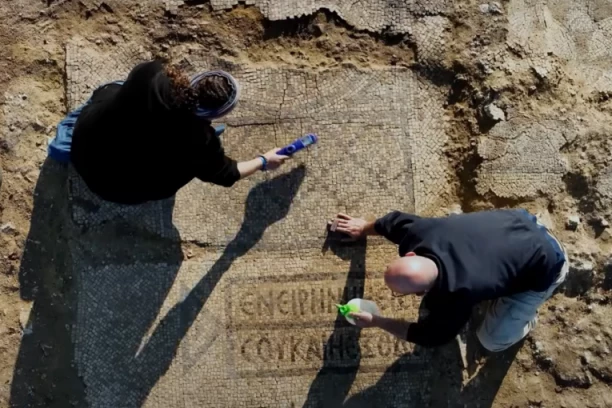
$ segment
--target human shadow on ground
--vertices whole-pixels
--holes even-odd
[[[171,364],[180,343],[221,278],[235,260],[255,246],[269,226],[285,217],[305,175],[303,167],[259,184],[248,193],[243,224],[220,258],[183,301],[171,309],[143,345],[143,340],[155,321],[180,268],[183,258],[178,230],[174,229],[162,237],[141,226],[112,220],[92,229],[74,227],[68,202],[68,169],[48,160],[43,167],[36,187],[31,227],[23,257],[20,278],[23,298],[35,301],[27,328],[20,347],[11,390],[11,407],[61,407],[94,405],[136,407],[142,405],[152,389]],[[171,225],[173,199],[162,205],[162,225]]]
[[[460,350],[455,340],[446,345],[431,349],[425,349],[417,346],[413,353],[401,356],[383,373],[377,383],[345,400],[357,373],[358,367],[351,371],[342,382],[334,382],[328,379],[330,370],[325,363],[312,384],[305,406],[357,408],[376,407],[384,408],[391,407],[468,408],[488,408],[492,407],[502,383],[518,351],[522,347],[523,341],[500,353],[488,353],[479,343],[475,335],[475,329],[481,321],[477,313],[471,321],[466,332],[468,371],[473,377],[463,386],[464,369]],[[415,365],[413,361],[415,354],[429,356],[426,365]],[[478,361],[486,357],[486,362],[476,371]]]
[[[434,348],[425,348],[415,345],[413,351],[403,355],[384,371],[377,383],[348,398],[341,407],[348,408],[365,408],[369,407],[392,408],[408,407],[413,408],[427,407],[432,408],[440,408],[453,405],[446,405],[446,401],[454,401],[448,395],[458,395],[461,388],[461,359],[457,345],[453,342],[445,346]]]
[[[459,403],[455,406],[468,408],[472,407],[489,408],[493,406],[498,392],[516,356],[525,343],[524,339],[503,352],[491,353],[484,350],[472,332],[473,339],[472,343],[473,347],[478,349],[477,355],[486,356],[486,360],[476,373],[463,388],[457,400]],[[468,362],[475,365],[474,356],[468,348]]]
[[[361,329],[348,323],[339,313],[334,323],[334,329],[323,349],[323,364],[312,383],[310,387],[304,407],[340,407],[348,394],[359,369],[361,354],[359,342]],[[345,303],[354,298],[362,298],[364,293],[366,246],[366,240],[344,245],[329,235],[324,244],[323,250],[331,249],[334,254],[344,260],[351,260],[341,302]],[[351,355],[342,356],[344,352]]]
[[[117,400],[131,401],[126,390],[131,386],[139,386],[137,372],[132,368],[136,351],[143,335],[154,321],[175,278],[183,259],[178,231],[173,227],[165,237],[150,233],[138,223],[125,222],[122,217],[94,226],[73,224],[70,199],[88,207],[88,214],[94,217],[104,211],[97,201],[85,201],[79,196],[70,198],[71,169],[48,158],[43,165],[35,188],[30,230],[27,237],[19,273],[21,298],[34,302],[21,341],[12,383],[10,405],[14,407],[53,407],[86,406],[92,401],[97,402],[115,393]],[[155,215],[163,225],[172,225],[173,198],[159,206],[147,207],[161,209]],[[110,205],[134,212],[145,207]],[[113,390],[113,380],[126,384]],[[156,271],[149,270],[147,265],[162,265]],[[146,265],[139,268],[130,265]]]
[[[506,350],[495,353],[490,352],[483,347],[475,334],[483,321],[488,310],[489,302],[484,302],[473,308],[472,314],[464,333],[465,337],[467,366],[463,372],[465,378],[469,378],[457,394],[450,396],[457,404],[449,406],[466,407],[475,407],[488,408],[492,406],[503,381],[518,352],[524,344],[524,339]]]
[[[142,391],[138,407],[142,404],[157,381],[168,369],[175,355],[179,344],[195,320],[224,274],[231,266],[235,260],[244,255],[259,242],[267,228],[285,218],[305,176],[305,166],[299,166],[290,172],[259,184],[249,191],[246,203],[244,219],[240,229],[232,241],[227,245],[219,259],[215,262],[206,275],[202,278],[182,301],[174,306],[161,321],[140,353],[137,358],[138,365],[147,370],[142,373],[140,386]]]
[[[71,261],[68,246],[68,227],[65,222],[68,213],[67,180],[68,172],[67,167],[48,159],[43,164],[34,192],[30,229],[26,238],[19,274],[20,295],[23,300],[34,302],[24,330],[14,370],[9,406],[14,407],[64,407],[84,405],[84,386],[73,363],[74,353],[71,337],[71,328],[75,321],[74,296],[74,281],[70,267]]]
[[[353,396],[344,403],[343,407],[358,408],[374,407],[387,408],[411,407],[448,408],[492,408],[499,389],[518,351],[522,347],[522,342],[503,352],[497,353],[489,353],[486,361],[473,378],[463,385],[463,365],[457,343],[453,341],[447,345],[427,350],[420,349],[420,352],[431,354],[431,360],[427,367],[417,366],[410,371],[405,370],[410,363],[411,355],[405,355],[396,360],[385,372],[376,384]],[[486,352],[482,350],[480,345],[472,343],[477,340],[472,332],[468,336],[468,349],[481,348],[475,355],[468,350],[468,363],[475,365],[470,359],[477,355],[483,356]],[[410,390],[412,381],[418,382],[424,376],[428,377],[424,396],[416,390]]]

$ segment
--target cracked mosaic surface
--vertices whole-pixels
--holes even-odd
[[[478,153],[484,161],[479,169],[477,185],[478,192],[482,194],[492,193],[499,197],[513,198],[524,197],[535,197],[542,193],[554,193],[560,191],[564,184],[562,178],[569,168],[559,149],[574,137],[572,125],[556,120],[543,121],[535,123],[527,119],[521,118],[516,118],[506,122],[502,122],[494,126],[492,130],[479,141]]]
[[[580,78],[590,87],[599,91],[607,91],[612,89],[612,72],[609,67],[612,56],[612,3],[604,0],[512,0],[508,7],[509,33],[508,44],[518,44],[536,61],[549,53],[553,54],[569,62],[568,67],[575,77]]]
[[[280,20],[298,17],[314,13],[319,10],[325,9],[336,13],[350,24],[360,29],[372,31],[411,32],[412,27],[419,16],[449,13],[453,2],[446,0],[419,0],[397,1],[375,0],[249,0],[244,4],[257,6],[265,16],[272,20]],[[239,4],[239,0],[212,0],[211,3],[214,9],[228,9]]]

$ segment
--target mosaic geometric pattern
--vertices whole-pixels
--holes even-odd
[[[479,141],[478,154],[484,159],[480,167],[477,188],[479,193],[484,194],[491,192],[497,196],[513,198],[522,197],[534,197],[541,193],[554,193],[560,190],[563,186],[562,176],[567,172],[568,167],[559,150],[573,135],[571,126],[564,122],[552,120],[534,123],[526,119],[519,118],[496,124],[491,131]]]
[[[227,244],[239,229],[246,205],[258,205],[257,195],[266,194],[262,189],[253,191],[250,202],[248,192],[259,183],[304,165],[303,184],[287,217],[270,229],[258,245],[262,248],[291,247],[293,234],[300,234],[303,245],[318,245],[326,231],[311,220],[313,216],[332,217],[338,210],[373,218],[394,209],[409,210],[414,208],[423,214],[435,210],[443,199],[448,179],[443,153],[445,138],[441,90],[421,80],[411,71],[404,69],[366,71],[342,69],[313,72],[285,69],[240,67],[217,61],[202,61],[185,59],[182,63],[194,72],[209,67],[219,67],[232,71],[243,87],[239,108],[225,120],[229,128],[223,136],[223,144],[228,155],[238,160],[250,159],[256,154],[287,143],[304,133],[315,132],[321,137],[319,145],[298,155],[280,171],[258,174],[227,189],[195,180],[180,191],[176,198],[174,221],[183,240],[218,246]],[[73,219],[77,224],[90,227],[120,218],[160,235],[166,235],[172,228],[160,212],[167,202],[150,203],[143,206],[119,206],[97,199],[78,177],[72,177]],[[79,77],[72,73],[68,89],[74,107],[90,96],[83,89],[95,88],[97,83],[125,77],[128,66],[137,64],[139,54],[98,55],[98,61],[115,58],[124,61],[115,73],[101,69],[93,69],[92,52],[84,50],[85,64],[80,64]],[[69,68],[79,63],[79,43],[68,46]],[[209,221],[223,219],[221,225]]]
[[[129,44],[114,48],[112,57],[100,51],[98,47],[93,45],[82,38],[76,37],[66,44],[66,75],[69,88],[67,95],[67,106],[71,111],[87,101],[97,87],[105,83],[120,79],[124,79],[136,63],[150,58],[150,53],[146,51],[139,44]]]
[[[612,90],[612,71],[609,66],[612,55],[612,9],[608,1],[584,0],[512,0],[508,6],[509,33],[508,40],[509,44],[516,44],[529,53],[532,58],[544,58],[549,52],[569,62],[568,69],[577,77],[597,91]]]
[[[325,233],[320,224],[312,222],[317,213],[330,218],[337,210],[372,216],[386,212],[395,207],[412,208],[411,147],[407,142],[406,126],[413,116],[410,97],[414,92],[412,74],[407,71],[360,72],[355,70],[329,71],[313,74],[296,71],[267,69],[242,71],[236,68],[232,71],[244,86],[243,102],[233,116],[227,119],[230,129],[223,137],[229,156],[245,159],[252,157],[254,148],[264,152],[274,145],[282,146],[303,133],[312,132],[319,134],[320,144],[294,159],[296,163],[289,166],[305,165],[306,175],[289,214],[262,239],[260,248],[268,248],[295,242],[294,235],[299,235],[301,245],[318,245]],[[276,176],[272,173],[257,177],[248,183],[243,182],[230,190],[195,181],[177,195],[175,222],[184,239],[216,245],[227,243],[241,224],[244,211],[244,198],[255,182]],[[207,223],[208,219],[226,219],[224,227]]]
[[[227,118],[223,144],[229,156],[241,160],[286,143],[309,131],[320,135],[320,144],[300,153],[278,172],[260,173],[227,189],[194,180],[173,199],[130,207],[104,202],[91,193],[74,171],[70,180],[71,212],[77,235],[70,245],[78,289],[78,316],[74,336],[78,368],[87,387],[87,400],[92,407],[243,406],[321,406],[322,401],[363,405],[386,396],[386,406],[426,406],[429,396],[426,384],[431,375],[431,354],[376,330],[360,331],[338,318],[333,305],[357,296],[375,300],[386,315],[415,319],[419,298],[393,298],[380,277],[386,263],[396,255],[396,248],[379,238],[370,239],[368,247],[352,246],[323,250],[326,220],[338,211],[374,217],[393,209],[424,212],[436,207],[448,180],[443,153],[445,138],[442,104],[443,92],[404,69],[373,70],[343,69],[312,71],[232,65],[225,62],[185,59],[182,64],[192,71],[218,66],[232,72],[243,86],[240,106]],[[81,67],[69,76],[68,89],[71,108],[83,102],[98,83],[122,78],[141,58],[139,52],[99,53],[81,41],[67,46],[68,69]],[[187,242],[196,243],[194,258],[184,260]],[[107,70],[106,60],[118,60]]]
[[[271,20],[281,20],[299,17],[312,14],[322,9],[326,9],[337,14],[351,25],[357,28],[376,32],[386,30],[397,33],[411,32],[415,21],[418,16],[445,14],[450,12],[452,7],[452,0],[405,0],[400,1],[376,0],[355,1],[354,0],[247,0],[245,5],[253,5],[259,8],[264,16]],[[229,9],[243,2],[236,0],[210,0],[214,9]]]
[[[421,62],[439,61],[446,49],[446,44],[450,42],[449,33],[450,33],[451,21],[446,17],[438,15],[421,17],[416,20],[409,32],[413,35],[417,53],[416,58]]]
[[[78,227],[89,227],[93,225],[103,225],[109,222],[116,222],[123,221],[133,226],[137,226],[142,230],[151,232],[158,236],[171,237],[173,233],[172,210],[174,206],[174,199],[170,199],[150,202],[135,206],[116,204],[102,200],[92,192],[71,166],[69,181],[72,220]]]

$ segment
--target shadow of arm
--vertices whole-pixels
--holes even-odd
[[[207,274],[200,280],[183,301],[175,305],[161,321],[136,359],[141,371],[146,373],[144,380],[149,391],[160,377],[167,371],[176,353],[179,344],[193,324],[209,298],[225,273],[229,270],[234,261],[245,254],[259,242],[267,228],[287,215],[292,202],[300,186],[305,174],[305,167],[298,167],[290,172],[259,184],[250,191],[246,203],[244,220],[240,230],[226,248],[221,256],[214,264]]]

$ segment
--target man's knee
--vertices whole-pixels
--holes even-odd
[[[514,324],[499,324],[500,322],[493,327],[485,320],[479,328],[476,334],[479,341],[484,348],[491,352],[500,352],[509,348],[523,339],[535,326],[537,322],[537,318],[534,317],[532,320],[525,324],[517,325],[515,321]]]
[[[487,351],[492,352],[500,352],[505,350],[513,344],[506,344],[496,338],[489,335],[482,327],[477,331],[477,337],[480,343]]]

